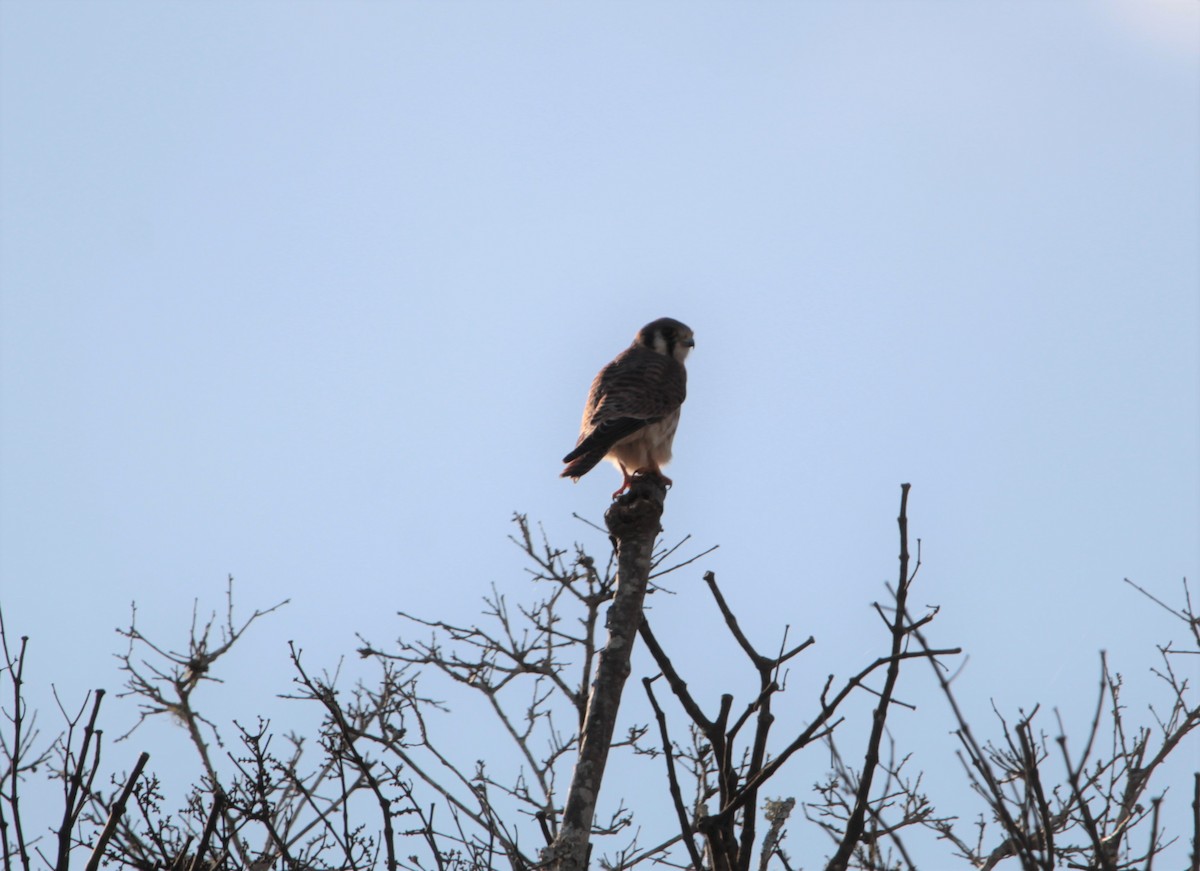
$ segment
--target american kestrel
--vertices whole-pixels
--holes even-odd
[[[613,494],[614,498],[626,490],[636,475],[654,475],[671,484],[659,469],[671,459],[672,444],[686,392],[686,371],[683,362],[694,345],[693,330],[672,318],[661,318],[648,324],[638,332],[632,344],[599,372],[592,383],[584,412],[577,445],[563,460],[567,465],[560,475],[577,480],[604,458],[613,462],[624,474],[623,486]]]

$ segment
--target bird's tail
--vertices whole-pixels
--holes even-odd
[[[568,477],[577,480],[597,465],[603,458],[605,451],[589,450],[584,446],[579,446],[565,457],[562,461],[568,464],[561,473],[560,477]]]

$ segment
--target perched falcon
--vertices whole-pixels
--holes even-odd
[[[670,460],[672,445],[686,391],[686,372],[683,362],[694,345],[693,330],[672,318],[662,318],[648,324],[639,331],[632,344],[599,372],[591,386],[576,447],[563,460],[567,465],[560,475],[577,480],[604,458],[613,462],[624,474],[624,482],[613,498],[627,489],[636,475],[655,475],[670,483],[659,469]]]

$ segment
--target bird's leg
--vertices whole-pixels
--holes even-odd
[[[638,473],[631,474],[625,466],[621,463],[620,467],[624,478],[622,486],[611,495],[614,500],[627,491],[633,482],[634,476]]]

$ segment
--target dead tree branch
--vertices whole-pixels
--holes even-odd
[[[910,584],[907,504],[911,484],[902,484],[900,512],[898,519],[900,542],[899,575],[895,598],[894,617],[891,626],[892,648],[883,688],[879,694],[879,702],[874,712],[871,731],[854,805],[838,848],[827,867],[831,871],[844,871],[848,866],[851,854],[862,837],[870,800],[873,779],[880,760],[879,753],[887,717],[900,669],[900,659],[912,627],[906,626],[906,602]]]
[[[623,687],[630,672],[630,659],[642,617],[642,610],[666,493],[664,484],[652,475],[640,479],[607,510],[605,519],[616,550],[618,562],[618,583],[614,599],[608,613],[608,642],[599,655],[595,680],[591,688],[580,737],[578,755],[562,816],[562,826],[554,843],[547,848],[545,858],[556,871],[586,871],[594,816],[613,735]]]
[[[149,753],[143,752],[139,756],[136,763],[111,811],[108,821],[97,840],[91,856],[86,867],[86,871],[97,871],[102,860],[107,846],[114,834],[121,818],[124,815],[129,798],[149,758]]]

